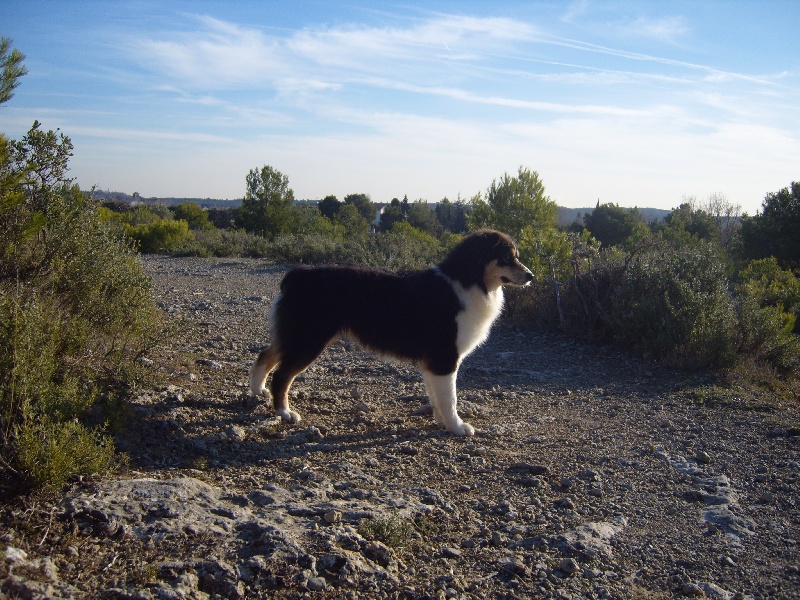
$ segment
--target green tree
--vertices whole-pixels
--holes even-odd
[[[687,242],[691,239],[721,244],[719,224],[713,216],[704,210],[697,208],[690,202],[685,202],[666,216],[662,221],[655,226],[653,230],[678,241]]]
[[[376,215],[376,208],[367,194],[350,194],[344,197],[344,204],[355,206],[363,219],[370,225],[375,219]]]
[[[0,37],[0,104],[5,103],[13,97],[13,90],[20,84],[19,79],[28,73],[23,63],[25,55],[18,50],[11,48],[12,41],[8,38],[4,37]]]
[[[57,130],[44,132],[40,129],[41,125],[37,119],[23,138],[12,145],[13,168],[19,172],[25,172],[25,184],[31,208],[46,213],[50,208],[72,184],[73,179],[66,176],[69,169],[68,164],[73,154],[72,140]]]
[[[467,227],[467,210],[466,203],[460,199],[454,202],[445,197],[437,205],[435,210],[436,216],[439,222],[445,230],[455,233],[462,233],[466,231]]]
[[[381,214],[379,227],[381,231],[386,232],[390,231],[396,223],[402,222],[406,219],[401,208],[401,203],[397,198],[393,198],[389,205],[386,206]]]
[[[292,220],[292,207],[294,200],[294,193],[289,187],[288,177],[284,175],[269,165],[265,165],[259,170],[251,169],[246,178],[246,193],[239,211],[239,222],[247,232],[255,233],[271,239],[290,232]]]
[[[329,219],[333,219],[340,208],[342,204],[335,195],[328,195],[321,201],[319,203],[317,207],[322,214]]]
[[[363,239],[367,237],[369,232],[370,223],[365,220],[359,211],[355,204],[344,204],[335,217],[334,222],[343,228],[346,238],[353,239]]]
[[[418,200],[411,205],[408,216],[407,221],[410,225],[430,235],[435,236],[439,234],[441,227],[435,213],[430,208],[428,204],[425,200]]]
[[[470,229],[489,227],[500,230],[519,240],[525,228],[543,229],[555,227],[557,206],[545,193],[545,188],[537,172],[520,167],[516,178],[505,174],[498,181],[494,181],[487,191],[485,199],[477,196],[472,199],[472,211],[468,219]]]
[[[767,194],[763,202],[761,213],[751,217],[744,215],[739,235],[740,254],[747,259],[756,259],[774,256],[783,268],[800,269],[800,182],[793,182],[790,187],[784,188],[777,192]]]
[[[594,211],[584,216],[584,225],[603,247],[619,246],[642,235],[646,232],[646,225],[637,208],[627,209],[612,203],[607,203],[602,205],[598,203]]]
[[[214,228],[209,219],[208,212],[204,210],[201,206],[194,202],[185,202],[176,206],[174,210],[175,219],[184,220],[188,223],[189,229],[194,230],[209,230]]]

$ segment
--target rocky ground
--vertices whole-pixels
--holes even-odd
[[[530,333],[507,321],[496,327],[489,341],[464,363],[459,378],[460,413],[480,431],[474,438],[457,438],[435,427],[418,373],[412,367],[379,361],[344,343],[335,343],[293,387],[293,406],[304,418],[298,426],[277,423],[269,406],[249,398],[246,371],[260,346],[267,342],[266,315],[283,271],[255,260],[144,258],[162,308],[182,325],[145,361],[158,385],[136,391],[124,416],[116,423],[118,448],[128,455],[128,467],[114,476],[76,482],[58,496],[19,499],[2,510],[0,589],[7,598],[527,598],[800,597],[800,421],[797,402],[716,385],[701,374],[676,372],[606,348],[583,345],[560,336]]]

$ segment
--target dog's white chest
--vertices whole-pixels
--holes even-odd
[[[458,329],[456,345],[460,358],[464,357],[485,341],[489,334],[492,325],[502,310],[504,297],[502,287],[485,294],[478,288],[465,289],[457,282],[454,287],[464,307],[456,316]]]

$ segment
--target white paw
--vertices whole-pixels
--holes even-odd
[[[300,415],[296,412],[289,409],[276,409],[276,415],[281,417],[284,422],[295,424],[301,421]]]
[[[252,392],[254,396],[268,398],[270,394],[270,392],[265,387],[261,386],[260,388],[251,388],[251,392]]]
[[[471,425],[465,422],[461,422],[461,423],[457,425],[452,427],[448,427],[448,429],[451,433],[455,435],[469,437],[474,436],[475,432],[475,428]]]

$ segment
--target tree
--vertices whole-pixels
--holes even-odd
[[[23,138],[12,145],[12,154],[15,170],[26,173],[26,185],[28,201],[33,210],[46,213],[52,203],[62,197],[62,193],[72,185],[73,179],[66,176],[69,160],[72,156],[73,145],[70,138],[61,133],[52,130],[45,132],[40,130],[41,125],[37,119]]]
[[[439,222],[445,230],[455,233],[462,233],[466,231],[467,227],[467,212],[465,202],[459,198],[456,202],[452,202],[445,196],[437,205],[435,209],[436,216]]]
[[[5,103],[13,97],[13,90],[20,84],[19,79],[28,73],[23,63],[26,56],[17,49],[11,49],[12,40],[3,36],[0,40],[0,104]]]
[[[329,195],[319,202],[317,208],[323,215],[329,219],[333,219],[336,214],[340,209],[342,204],[335,195]]]
[[[403,222],[405,218],[401,208],[401,203],[397,198],[393,198],[389,205],[385,207],[381,215],[380,220],[379,227],[381,231],[386,232],[390,231],[396,223]]]
[[[584,225],[599,242],[604,247],[621,245],[638,235],[642,235],[647,230],[643,219],[637,208],[627,209],[611,203],[601,205],[599,203],[593,212],[584,216]]]
[[[361,239],[367,236],[369,232],[370,222],[366,221],[361,214],[355,204],[351,204],[346,203],[340,209],[335,218],[335,222],[343,227],[347,238],[354,239]]]
[[[685,202],[665,217],[661,223],[654,227],[655,231],[660,231],[665,235],[676,240],[683,239],[687,242],[689,238],[715,243],[720,242],[720,231],[716,219],[706,211],[699,209],[691,202]]]
[[[278,236],[286,234],[290,231],[292,219],[291,211],[294,200],[294,193],[289,187],[287,177],[269,165],[265,165],[259,170],[251,169],[246,178],[246,193],[239,211],[239,221],[246,230],[272,239]]]
[[[800,269],[800,196],[800,182],[793,182],[790,187],[784,188],[777,192],[767,194],[763,202],[761,213],[751,217],[745,215],[742,219],[739,241],[740,252],[746,259],[756,259],[774,256],[783,268]]]
[[[524,229],[528,227],[539,228],[555,227],[557,205],[545,195],[545,188],[537,172],[520,167],[516,178],[505,174],[488,188],[485,199],[475,196],[472,200],[473,209],[467,221],[470,229],[489,227],[500,230],[519,240]]]
[[[441,229],[441,225],[439,223],[435,213],[431,210],[427,202],[423,200],[418,200],[411,205],[408,216],[407,221],[412,226],[433,236],[437,235]]]
[[[367,194],[350,194],[344,197],[344,203],[348,205],[354,205],[357,209],[363,219],[370,225],[375,220],[376,214],[376,208]]]
[[[208,212],[194,202],[184,202],[175,207],[174,212],[175,218],[179,220],[185,220],[188,224],[190,230],[209,230],[214,228],[209,219]]]

